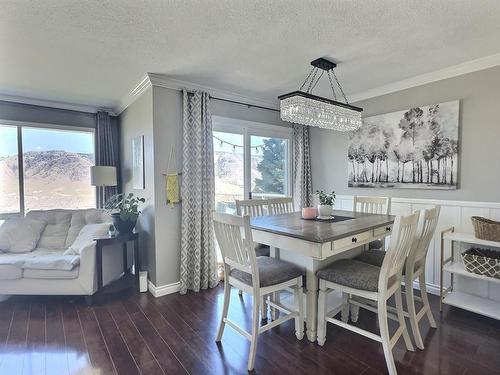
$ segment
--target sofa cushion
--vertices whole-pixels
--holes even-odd
[[[63,255],[64,250],[43,249],[39,248],[31,252],[19,254],[5,253],[0,254],[0,265],[8,265],[15,266],[21,269],[33,269],[56,270],[71,270],[79,264],[80,257],[76,255]]]
[[[75,240],[71,245],[64,253],[64,255],[77,255],[81,253],[81,250],[93,242],[97,238],[101,238],[107,235],[107,232],[109,228],[109,223],[101,223],[99,224],[88,224],[83,226]]]
[[[14,253],[22,253],[32,251],[36,246],[41,234],[45,226],[45,222],[29,218],[22,218],[18,219],[14,219],[6,220],[0,227],[0,250],[5,252]]]
[[[27,217],[47,222],[45,228],[40,237],[40,239],[37,245],[38,248],[55,249],[64,249],[73,211],[71,210],[46,210],[42,211],[29,211],[26,216]]]
[[[0,280],[13,280],[20,279],[22,276],[22,269],[13,265],[1,264],[0,265]]]
[[[71,220],[70,225],[64,247],[67,248],[71,246],[74,242],[78,236],[81,230],[85,225],[92,224],[107,223],[111,224],[112,221],[110,216],[106,210],[98,209],[88,209],[84,210],[76,210],[72,212],[72,216]]]
[[[29,269],[25,269],[23,273],[23,278],[30,279],[74,279],[78,278],[79,274],[79,267],[74,267],[73,269],[68,271],[64,270],[51,270]]]

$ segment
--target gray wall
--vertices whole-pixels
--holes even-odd
[[[311,136],[312,172],[314,189],[333,189],[340,195],[382,195],[395,197],[494,202],[500,202],[500,117],[498,113],[500,102],[500,67],[484,70],[424,85],[355,103],[364,108],[363,117],[407,109],[413,106],[427,105],[460,99],[460,118],[459,183],[459,189],[445,191],[439,190],[347,188],[347,134],[315,128],[311,128]]]
[[[155,197],[154,192],[155,180],[154,165],[153,122],[153,110],[152,89],[148,89],[141,97],[120,114],[119,118],[120,128],[121,171],[123,192],[127,193],[131,192],[146,199],[146,202],[142,209],[142,213],[139,217],[137,227],[141,234],[140,238],[141,270],[149,270],[149,277],[152,282],[156,284],[155,249]],[[145,189],[138,190],[133,188],[132,181],[132,139],[144,134]]]

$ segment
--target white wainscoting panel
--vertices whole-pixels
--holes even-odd
[[[462,232],[473,233],[473,228],[471,222],[470,217],[475,215],[493,219],[494,220],[500,220],[500,202],[492,202],[451,201],[443,200],[401,198],[392,198],[391,207],[391,214],[396,215],[407,215],[417,210],[429,208],[439,204],[441,207],[440,216],[435,236],[430,246],[426,264],[426,276],[429,292],[434,293],[439,293],[440,275],[440,235],[442,230],[451,227],[455,227],[455,231]],[[476,295],[500,301],[500,284],[489,283],[464,277],[456,276],[456,280],[455,289]],[[347,195],[337,196],[336,207],[340,209],[352,210],[353,196]],[[445,248],[445,257],[449,256],[451,250],[448,241],[446,241]],[[445,286],[449,286],[450,276],[445,272],[444,282]]]

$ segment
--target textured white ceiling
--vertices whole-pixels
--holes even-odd
[[[310,61],[320,56],[331,57],[340,63],[337,71],[347,93],[356,93],[481,57],[500,52],[500,1],[496,0],[343,0],[289,0],[285,1],[213,0],[144,1],[134,0],[0,0],[0,93],[55,100],[81,104],[116,108],[121,100],[147,72],[166,74],[174,78],[256,97],[273,99],[279,94],[298,88],[308,72]],[[325,86],[319,92],[327,93]]]

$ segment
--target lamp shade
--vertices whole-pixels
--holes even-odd
[[[116,167],[112,166],[90,166],[91,182],[91,186],[116,186],[117,182]]]

